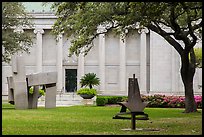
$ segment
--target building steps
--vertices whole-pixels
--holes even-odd
[[[69,106],[80,105],[84,105],[84,101],[82,97],[81,97],[75,93],[71,93],[69,94],[58,94],[56,97],[56,106]],[[38,106],[43,106],[41,107],[45,106],[45,96],[43,96],[39,98],[38,101]],[[93,100],[93,101],[97,98],[95,97],[91,99]]]

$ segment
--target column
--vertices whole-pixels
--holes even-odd
[[[179,69],[177,69],[178,64],[177,57],[176,53],[174,52],[176,52],[174,48],[171,48],[171,53],[172,51],[171,57],[172,61],[171,59],[172,65],[171,64],[172,69],[171,67],[172,82],[171,80],[172,84],[171,88],[172,86],[172,91],[173,93],[177,93],[178,91],[178,85],[179,81],[178,80],[178,76],[177,71],[178,73]]]
[[[147,93],[147,48],[146,50],[147,45],[146,38],[146,33],[148,33],[148,29],[142,29],[137,32],[140,33],[140,83],[139,88],[140,86],[140,92],[143,93]]]
[[[80,89],[81,88],[80,81],[81,77],[84,76],[84,54],[82,53],[80,53],[78,57],[78,64],[77,77],[77,81],[78,85],[77,83],[77,89]]]
[[[120,38],[120,66],[119,77],[120,87],[120,91],[121,93],[125,93],[126,89],[127,82],[126,77],[126,39],[124,38],[125,39]]]
[[[36,54],[37,54],[36,57],[36,64],[37,68],[36,71],[38,72],[42,72],[42,34],[44,34],[44,30],[40,28],[36,28],[34,31],[34,32],[36,35],[37,40],[36,45],[37,45]]]
[[[147,85],[146,83],[147,90],[146,94],[147,92],[149,95],[150,91],[150,54],[151,56],[150,51],[150,32],[148,32],[146,36],[147,42],[146,40],[147,44],[146,42],[147,47],[146,45],[147,51],[146,49],[147,53],[146,51],[147,55],[147,69],[146,73],[147,71],[147,77],[146,75],[147,81],[146,79]]]
[[[99,34],[99,69],[100,85],[100,92],[104,92],[105,90],[105,34]]]
[[[58,75],[57,80],[57,91],[61,92],[59,91],[61,91],[63,86],[62,84],[63,78],[62,80],[63,70],[63,62],[62,64],[63,56],[63,41],[62,34],[60,34],[59,36],[58,34],[57,43],[57,71]]]

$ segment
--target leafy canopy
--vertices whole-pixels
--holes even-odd
[[[85,56],[93,46],[92,40],[100,34],[103,34],[113,30],[115,32],[120,34],[124,38],[126,34],[127,30],[144,29],[142,28],[148,29],[156,33],[162,37],[177,51],[181,58],[181,75],[184,85],[186,100],[186,106],[185,113],[193,112],[197,111],[195,101],[193,97],[193,87],[192,85],[195,72],[196,62],[196,58],[194,50],[194,47],[199,40],[202,39],[202,2],[179,2],[68,2],[61,2],[63,3],[58,2],[53,4],[53,8],[56,9],[56,14],[58,18],[53,27],[53,33],[56,35],[63,33],[68,37],[73,39],[71,41],[71,46],[69,50],[70,56],[74,54],[78,55],[83,52]]]
[[[64,33],[68,37],[72,36],[72,44],[70,48],[70,55],[83,53],[87,54],[87,53],[93,46],[92,40],[102,33],[106,33],[110,30],[125,36],[125,30],[136,29],[144,28],[145,27],[155,32],[160,35],[175,48],[180,55],[181,55],[185,48],[189,53],[191,50],[201,36],[202,30],[202,2],[57,2],[53,4],[52,8],[56,10],[56,14],[58,18],[53,27],[53,33],[57,35],[57,34]]]
[[[17,29],[25,27],[31,27],[32,25],[33,24],[29,21],[28,16],[25,11],[25,9],[21,2],[2,2],[2,51],[3,49],[2,57],[2,61],[5,62],[9,63],[11,59],[11,56],[19,51],[24,51],[29,52],[29,48],[30,48],[32,43],[32,39],[31,34],[27,33],[26,31],[24,32],[18,31]]]

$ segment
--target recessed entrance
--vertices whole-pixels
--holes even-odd
[[[66,92],[73,92],[77,90],[77,69],[65,69],[65,86]]]

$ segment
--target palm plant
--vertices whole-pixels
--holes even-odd
[[[85,86],[89,86],[90,89],[92,89],[94,85],[99,85],[100,83],[100,81],[98,77],[97,78],[95,73],[88,73],[84,75],[80,80],[81,87]]]

